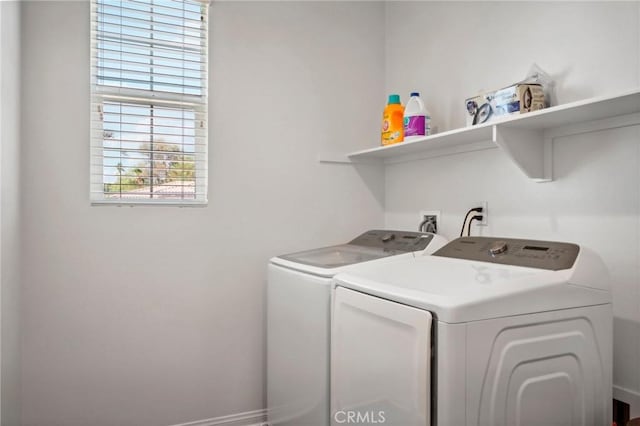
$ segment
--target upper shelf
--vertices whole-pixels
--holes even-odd
[[[406,142],[363,150],[347,154],[348,162],[369,162],[374,161],[390,163],[496,147],[501,148],[523,171],[529,177],[537,181],[551,181],[551,142],[556,137],[636,124],[640,123],[640,88],[614,96],[603,96],[556,106],[537,111],[493,121],[479,125],[448,131]]]

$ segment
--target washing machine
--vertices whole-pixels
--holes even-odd
[[[433,253],[447,242],[444,238],[436,234],[401,231],[369,230],[346,244],[315,249],[276,257],[270,260],[268,267],[267,298],[267,395],[268,419],[270,425],[315,426],[329,426],[329,358],[331,279],[336,273],[346,271],[358,264],[386,263],[392,259],[412,259],[416,256]]]
[[[433,254],[408,262],[400,260],[378,265],[363,265],[335,276],[332,287],[331,374],[331,424],[379,424],[399,426],[427,425],[450,426],[478,425],[489,426],[611,425],[612,383],[612,310],[608,273],[601,259],[589,249],[571,243],[479,237],[467,237],[454,240]]]

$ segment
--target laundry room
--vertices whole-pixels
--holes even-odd
[[[423,425],[637,425],[640,417],[640,1],[454,1],[0,0],[0,425],[5,426],[334,426],[342,424]],[[496,105],[507,90],[518,102]]]

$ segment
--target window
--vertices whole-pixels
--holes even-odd
[[[207,200],[207,2],[196,0],[92,0],[91,29],[91,202],[96,203],[113,203],[204,204]]]

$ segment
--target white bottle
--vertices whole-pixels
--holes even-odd
[[[426,108],[418,92],[412,92],[410,98],[405,107],[404,114],[404,131],[405,141],[417,139],[431,134],[431,117],[429,112]]]

